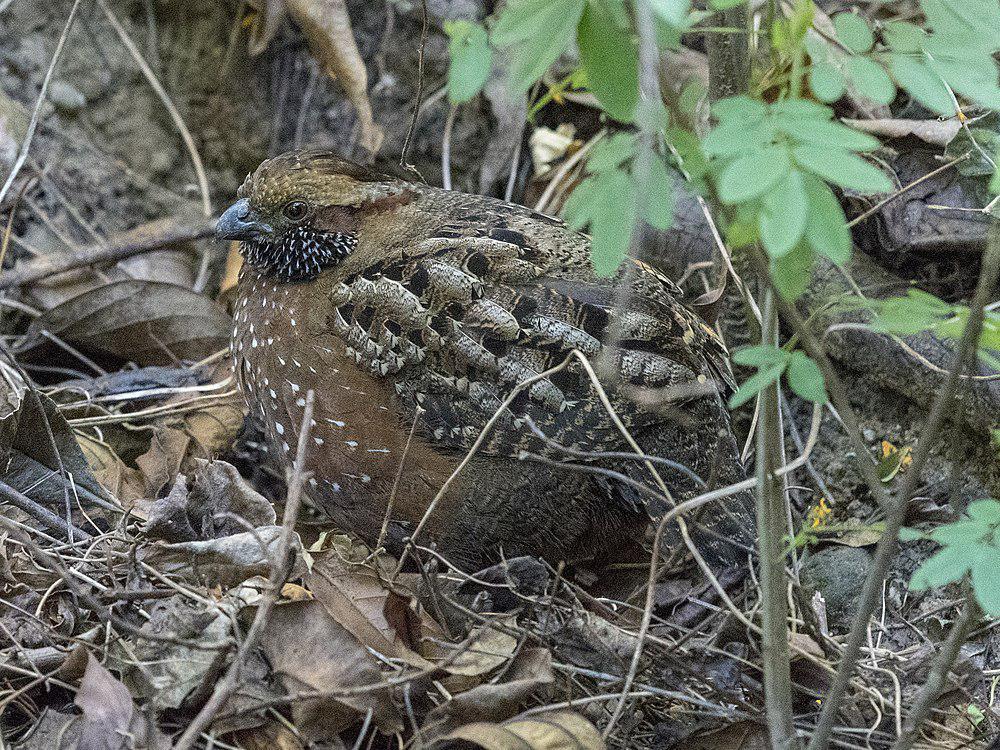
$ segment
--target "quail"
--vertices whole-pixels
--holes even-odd
[[[270,158],[248,177],[216,226],[218,239],[239,240],[244,263],[238,282],[232,341],[234,372],[249,407],[264,425],[269,445],[287,464],[295,457],[307,391],[314,392],[314,415],[307,435],[308,499],[333,523],[373,543],[391,506],[391,527],[404,538],[423,519],[433,499],[448,485],[422,527],[421,539],[459,566],[473,568],[518,555],[597,565],[632,555],[654,516],[709,486],[725,486],[745,478],[723,399],[732,385],[726,350],[718,336],[681,302],[682,291],[649,265],[628,259],[613,279],[596,277],[590,259],[590,239],[555,218],[497,199],[434,188],[349,162],[328,151],[308,149]],[[746,492],[705,507],[695,538],[712,560],[744,560],[754,525]],[[659,490],[647,461],[635,459],[633,441],[651,457],[669,493]]]

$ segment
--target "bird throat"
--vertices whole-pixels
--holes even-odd
[[[242,242],[241,249],[247,263],[260,273],[285,281],[307,281],[315,278],[324,270],[339,263],[351,254],[357,244],[357,235],[340,232],[319,232],[306,227],[297,227],[275,240],[260,237]]]

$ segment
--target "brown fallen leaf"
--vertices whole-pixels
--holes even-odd
[[[595,727],[586,719],[577,713],[569,711],[554,711],[521,718],[516,718],[501,724],[481,722],[467,724],[440,738],[439,743],[455,740],[465,740],[487,750],[604,750],[605,744]]]
[[[886,118],[869,120],[861,119],[843,119],[842,122],[854,128],[871,134],[889,138],[903,138],[912,136],[932,145],[945,146],[951,142],[961,129],[961,122],[956,118],[945,120],[932,119],[928,120],[917,120]]]
[[[307,742],[332,741],[339,733],[362,717],[371,709],[374,724],[385,734],[392,734],[403,729],[402,718],[391,697],[390,689],[373,689],[351,695],[337,695],[338,690],[379,684],[383,679],[377,660],[342,626],[331,617],[320,602],[313,600],[281,604],[275,608],[261,638],[261,649],[287,693],[319,691],[325,693],[324,697],[295,701],[292,705],[293,723]]]
[[[91,354],[110,356],[142,365],[168,363],[178,359],[202,359],[224,348],[229,340],[231,319],[215,302],[184,287],[162,282],[127,280],[106,285],[76,296],[46,311],[32,322],[17,350],[19,356],[32,360],[49,357],[58,360],[60,351],[43,332],[54,335]]]
[[[759,724],[751,721],[739,721],[719,728],[690,735],[676,746],[676,750],[768,750],[770,745],[766,729]]]
[[[521,705],[537,692],[554,681],[550,652],[543,648],[523,648],[514,659],[502,682],[482,684],[452,696],[451,700],[436,707],[428,714],[425,724],[439,733],[446,733],[463,724],[482,721],[500,721],[514,716]]]
[[[359,143],[373,154],[378,151],[384,138],[384,131],[374,122],[368,92],[367,71],[354,37],[345,0],[262,0],[262,23],[256,24],[251,34],[250,53],[258,55],[275,36],[286,11],[302,31],[311,51],[328,75],[338,81],[357,112],[360,130]]]
[[[413,616],[405,597],[388,589],[374,569],[363,565],[349,563],[338,556],[335,550],[316,559],[304,582],[331,616],[362,643],[389,658],[401,659],[410,665],[419,668],[429,668],[432,663],[413,650],[419,639],[419,620]]]
[[[471,630],[472,642],[447,665],[446,670],[453,675],[469,677],[479,677],[495,670],[509,661],[517,648],[517,638],[502,629],[505,625],[510,626],[514,625],[515,617],[511,617],[498,618],[495,624],[478,625]]]
[[[142,715],[137,711],[129,690],[106,669],[89,652],[87,666],[74,702],[83,713],[82,724],[76,747],[80,750],[129,750],[133,748],[169,748],[169,741],[153,727],[152,733]]]

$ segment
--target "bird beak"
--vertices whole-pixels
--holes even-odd
[[[239,200],[228,208],[219,218],[216,227],[216,240],[249,240],[261,235],[273,233],[272,227],[266,223],[260,220],[249,204],[248,198]]]

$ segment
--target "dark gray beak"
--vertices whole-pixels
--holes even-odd
[[[249,240],[264,234],[268,234],[273,231],[272,227],[259,219],[249,204],[246,198],[239,200],[227,209],[219,218],[216,227],[216,239],[221,240]]]

